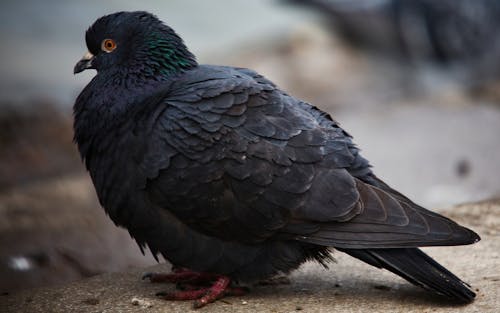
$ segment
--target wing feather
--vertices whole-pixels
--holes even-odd
[[[172,213],[184,223],[198,232],[226,240],[253,243],[280,238],[343,248],[364,248],[411,247],[423,245],[444,245],[469,243],[477,239],[473,233],[446,218],[421,208],[390,188],[374,176],[367,161],[361,157],[351,138],[330,116],[316,108],[285,94],[253,71],[218,67],[213,74],[193,75],[179,80],[182,91],[171,91],[163,100],[163,106],[155,117],[147,151],[140,166],[145,169],[150,200]]]

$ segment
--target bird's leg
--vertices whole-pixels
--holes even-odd
[[[193,307],[198,308],[226,296],[241,296],[247,293],[248,290],[244,287],[234,287],[230,286],[231,280],[229,277],[212,273],[198,272],[193,271],[186,268],[174,267],[171,273],[166,274],[160,273],[145,273],[141,279],[149,278],[151,282],[158,283],[164,282],[169,283],[175,283],[180,290],[172,292],[160,292],[156,295],[166,300],[196,300]]]
[[[164,282],[166,283],[189,284],[209,284],[218,278],[218,275],[209,273],[192,271],[188,269],[184,268],[173,268],[172,273],[165,274],[161,273],[145,273],[142,277],[143,280],[149,278],[151,282],[156,283],[160,283]]]
[[[195,308],[199,308],[204,306],[209,303],[211,303],[226,296],[241,296],[247,293],[247,289],[242,287],[231,287],[230,284],[231,281],[229,277],[219,275],[213,284],[209,287],[203,287],[196,289],[185,290],[168,293],[157,293],[157,295],[166,300],[195,300],[194,305]],[[193,287],[195,286],[191,285],[189,286]]]

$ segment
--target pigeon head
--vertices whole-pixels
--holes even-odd
[[[192,68],[197,65],[194,55],[187,49],[182,40],[172,29],[163,23],[155,16],[149,13],[140,11],[136,12],[120,12],[104,16],[96,20],[92,26],[87,30],[85,38],[88,51],[80,61],[74,66],[74,74],[79,73],[87,69],[96,69],[98,73],[114,73],[118,72],[130,74],[135,74],[147,77],[168,76]]]

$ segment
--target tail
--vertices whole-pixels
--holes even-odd
[[[338,249],[371,265],[380,268],[384,268],[402,277],[412,283],[423,288],[457,301],[461,303],[469,303],[474,300],[475,294],[471,289],[469,285],[461,280],[418,248],[395,248],[393,249]]]

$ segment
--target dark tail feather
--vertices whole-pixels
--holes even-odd
[[[416,285],[458,301],[464,303],[472,302],[475,298],[475,294],[471,289],[469,285],[461,280],[422,251],[416,248],[400,248],[395,249],[338,249],[369,264],[380,268],[384,268],[404,278],[410,282]]]

